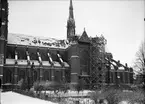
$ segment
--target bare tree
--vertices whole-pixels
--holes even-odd
[[[145,41],[143,42],[142,42],[140,47],[139,48],[139,49],[136,54],[136,59],[134,65],[134,69],[136,69],[136,72],[139,74],[143,74],[145,71]]]

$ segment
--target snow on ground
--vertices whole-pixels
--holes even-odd
[[[32,103],[37,104],[57,104],[59,103],[55,103],[48,101],[42,100],[40,99],[27,96],[20,94],[10,91],[11,92],[3,92],[1,95],[1,104],[34,104]],[[81,104],[94,104],[92,100],[89,98],[71,98],[71,97],[65,100],[69,103],[69,102],[70,102],[79,101],[80,103]],[[67,95],[70,96],[82,96],[80,95],[84,96],[87,95],[88,92],[92,92],[88,90],[89,91],[80,91],[79,95],[77,92],[78,91],[71,91],[69,90]],[[46,91],[48,92],[46,93],[52,93],[53,95],[53,92]],[[70,103],[71,104],[73,103]]]
[[[57,104],[59,103],[54,103],[49,101],[45,101],[37,98],[34,98],[23,95],[13,92],[9,91],[11,92],[5,92],[1,93],[1,104]]]

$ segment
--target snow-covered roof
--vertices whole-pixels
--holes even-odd
[[[67,67],[69,67],[69,64],[66,62],[64,62],[64,66]]]
[[[13,65],[15,64],[15,59],[6,59],[6,64]]]
[[[114,67],[115,66],[111,65],[111,69],[114,69]]]
[[[61,67],[61,64],[59,62],[55,61],[53,61],[55,67]]]
[[[119,70],[124,70],[124,67],[120,66],[122,67],[118,67]]]
[[[31,66],[33,62],[35,66],[39,66],[40,65],[39,61],[35,60],[30,60],[30,62]]]
[[[9,33],[8,36],[8,44],[14,44],[21,45],[36,46],[43,47],[58,48],[64,48],[64,49],[68,47],[69,45],[67,40],[60,40],[52,38],[41,37],[37,37],[31,36],[20,34]]]
[[[48,62],[50,61],[42,61],[42,65],[45,66],[50,66],[52,65]]]
[[[118,65],[114,62],[110,62],[113,64],[117,66]]]
[[[27,63],[27,60],[17,60],[18,64],[19,65],[27,65],[28,61]]]

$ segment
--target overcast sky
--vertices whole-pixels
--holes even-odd
[[[108,49],[113,55],[114,59],[119,60],[123,63],[127,63],[131,66],[135,57],[135,54],[138,49],[141,42],[145,34],[144,33],[144,0],[117,0],[118,1],[112,0],[73,0],[74,14],[76,25],[76,34],[82,34],[85,26],[88,36],[100,36],[102,33],[107,40],[107,45]],[[20,1],[9,1],[9,33],[19,33],[21,34],[37,36],[52,37],[60,39],[66,39],[66,34],[67,30],[66,28],[69,10],[69,0],[52,0]]]

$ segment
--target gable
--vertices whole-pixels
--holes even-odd
[[[84,42],[85,42],[89,43],[90,41],[90,40],[85,30],[82,35],[79,40],[79,41]]]

